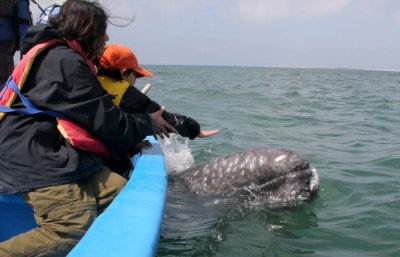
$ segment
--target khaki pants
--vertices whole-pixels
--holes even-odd
[[[108,170],[104,170],[94,174],[83,180],[73,183],[43,188],[26,193],[21,194],[28,204],[32,206],[38,227],[0,243],[0,256],[3,257],[26,257],[30,256],[41,257],[45,257],[66,256],[68,253],[82,237],[95,219],[113,200],[125,184],[126,180],[119,175]]]

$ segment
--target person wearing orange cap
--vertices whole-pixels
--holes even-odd
[[[128,47],[117,44],[111,44],[106,46],[102,56],[99,59],[99,65],[98,76],[101,83],[108,93],[115,96],[113,103],[117,105],[124,111],[128,113],[147,113],[151,114],[153,120],[158,128],[156,134],[161,135],[162,132],[168,136],[168,132],[178,133],[182,136],[192,139],[197,137],[201,138],[210,136],[215,134],[220,130],[212,130],[202,131],[198,122],[191,118],[181,115],[167,112],[158,104],[136,88],[134,86],[137,78],[145,77],[152,77],[152,73],[144,68],[140,67],[135,55]]]

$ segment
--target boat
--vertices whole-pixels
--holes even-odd
[[[132,157],[134,169],[130,180],[107,209],[97,218],[83,237],[67,256],[72,257],[91,256],[102,257],[117,256],[121,257],[128,256],[148,257],[155,256],[160,235],[166,200],[167,190],[167,174],[164,162],[164,157],[160,146],[153,136],[147,137],[153,146],[143,150],[141,155]],[[32,210],[18,194],[6,195],[0,195],[0,242],[8,239],[13,236],[26,231],[37,226],[34,219]]]

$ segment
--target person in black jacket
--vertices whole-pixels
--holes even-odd
[[[128,47],[118,44],[108,44],[105,49],[102,56],[98,56],[98,77],[103,87],[108,93],[114,97],[113,103],[121,108],[124,112],[131,113],[146,113],[151,115],[156,134],[163,138],[163,135],[169,136],[169,133],[179,133],[182,137],[187,137],[193,140],[197,137],[202,138],[216,134],[220,130],[201,130],[198,122],[190,117],[174,113],[167,112],[166,110],[135,87],[136,79],[146,76],[151,77],[152,73],[140,66],[134,53]],[[128,179],[133,168],[130,160],[133,153],[124,154],[120,153],[119,158],[109,161],[105,161],[105,164],[112,170],[122,175]],[[137,145],[136,153],[140,151],[142,147],[150,146],[149,142],[146,140]]]
[[[118,44],[108,44],[105,49],[102,56],[99,57],[98,71],[99,79],[102,85],[109,93],[115,97],[113,103],[119,106],[124,111],[128,113],[147,113],[155,117],[163,107],[140,91],[134,86],[137,78],[148,77],[152,76],[151,72],[139,66],[136,56],[128,47]],[[152,120],[159,120],[158,123],[161,128],[156,134],[162,135],[162,133],[168,132],[179,133],[181,136],[190,138],[192,140],[197,137],[202,138],[216,134],[220,130],[201,130],[200,125],[197,121],[190,117],[179,114],[163,111],[160,118]],[[165,129],[161,129],[164,125]]]
[[[124,178],[103,166],[102,157],[94,153],[76,148],[63,137],[57,128],[57,122],[54,117],[44,114],[27,115],[13,112],[5,115],[0,124],[0,194],[19,193],[33,209],[38,227],[27,232],[0,243],[0,256],[65,256],[80,239],[95,219],[111,202],[126,183]],[[60,14],[50,19],[50,26],[33,27],[27,32],[21,52],[26,53],[33,45],[55,38],[62,42],[46,49],[35,59],[21,92],[33,104],[40,110],[52,110],[90,133],[105,144],[112,152],[117,149],[122,151],[129,152],[148,135],[153,134],[151,118],[145,114],[127,114],[113,104],[111,96],[104,90],[88,64],[87,58],[93,58],[102,53],[108,37],[106,32],[108,16],[101,5],[96,2],[81,0],[67,0],[62,7]],[[76,40],[86,54],[87,59],[69,47],[66,40]],[[18,98],[11,108],[25,107]]]

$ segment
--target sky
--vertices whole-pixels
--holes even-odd
[[[135,53],[141,65],[209,65],[261,67],[330,68],[393,70],[400,70],[400,0],[395,0],[99,0],[111,17],[111,23],[128,26],[108,25],[109,43],[127,44]],[[35,21],[40,12],[36,5],[30,3]],[[55,1],[48,0],[36,0],[42,7],[46,7]],[[129,18],[134,18],[133,22],[128,25]]]

